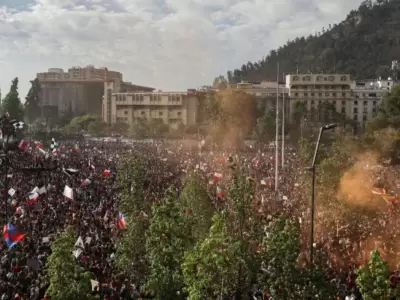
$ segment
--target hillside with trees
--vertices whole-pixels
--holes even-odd
[[[249,62],[240,68],[227,72],[227,80],[231,83],[236,83],[243,80],[248,81],[276,80],[277,61],[280,63],[280,71],[287,74],[296,72],[297,70],[301,73],[349,73],[354,79],[367,78],[386,77],[393,76],[391,69],[391,60],[400,60],[400,0],[365,0],[358,9],[350,12],[345,20],[338,24],[329,24],[315,35],[310,35],[306,37],[299,37],[276,50],[272,50],[266,57],[256,62]]]

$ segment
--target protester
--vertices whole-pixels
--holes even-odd
[[[228,168],[241,164],[255,183],[255,197],[260,208],[258,212],[267,217],[277,212],[300,221],[303,227],[307,228],[309,210],[304,203],[298,176],[302,166],[295,149],[286,148],[285,163],[279,177],[279,196],[274,191],[274,178],[275,148],[266,145],[235,152],[228,150],[222,151],[212,145],[202,149],[167,143],[143,142],[109,142],[88,140],[83,143],[77,143],[73,141],[55,142],[47,149],[40,143],[33,143],[21,150],[9,152],[11,165],[8,171],[8,183],[3,179],[2,199],[8,199],[0,202],[0,217],[15,226],[14,230],[26,235],[2,244],[1,249],[3,255],[0,261],[0,299],[43,299],[47,287],[44,280],[44,266],[50,253],[51,235],[62,231],[66,225],[73,225],[81,240],[83,252],[74,252],[78,262],[92,272],[98,285],[93,291],[106,299],[128,299],[130,295],[137,295],[139,287],[119,275],[113,262],[115,255],[115,237],[118,233],[118,222],[122,221],[116,206],[117,192],[115,184],[118,158],[133,152],[141,153],[146,163],[147,201],[156,201],[164,196],[166,189],[172,185],[179,191],[182,185],[179,179],[184,174],[195,172],[203,179],[217,208],[224,208],[225,187],[229,180]],[[344,225],[338,226],[337,231],[316,236],[316,251],[323,251],[327,258],[327,272],[338,289],[340,299],[352,299],[359,296],[354,283],[354,269],[366,258],[368,249],[362,245],[370,231],[385,226],[386,211],[372,224],[373,228],[365,228],[355,235],[348,231]],[[396,251],[395,245],[381,240],[380,248],[389,253]],[[45,168],[39,172],[20,172],[23,166]],[[262,291],[255,289],[257,295],[263,295]],[[393,273],[393,283],[397,273]],[[14,241],[15,245],[8,249]]]

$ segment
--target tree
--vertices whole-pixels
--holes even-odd
[[[83,130],[87,131],[88,129],[89,124],[93,122],[101,122],[100,118],[99,116],[91,115],[83,115],[85,116],[81,116],[73,118],[70,123],[71,125],[76,126],[80,129],[78,130]]]
[[[297,259],[300,252],[300,239],[298,226],[294,223],[281,217],[279,217],[270,224],[267,229],[268,234],[264,239],[263,244],[265,251],[263,254],[263,260],[265,264],[266,273],[259,279],[265,283],[265,289],[269,291],[277,299],[300,299],[301,286],[296,268]]]
[[[30,81],[31,85],[31,87],[25,99],[26,99],[25,103],[24,104],[24,111],[26,116],[30,123],[31,123],[41,116],[41,113],[39,105],[40,99],[39,100],[39,95],[41,88],[38,78],[34,79],[35,80]]]
[[[140,284],[144,284],[147,278],[149,263],[147,259],[146,248],[146,238],[144,233],[148,230],[149,223],[146,216],[150,213],[150,203],[146,202],[143,191],[145,187],[145,176],[146,174],[144,161],[138,156],[134,155],[129,157],[121,159],[118,166],[117,180],[117,184],[119,192],[118,199],[118,209],[126,215],[127,227],[123,232],[120,238],[117,242],[116,261],[117,266],[120,271]]]
[[[268,226],[266,230],[267,234],[263,242],[263,246],[265,250],[262,255],[264,264],[263,269],[263,273],[258,280],[264,284],[264,289],[268,291],[275,299],[280,300],[311,299],[334,299],[332,286],[325,280],[323,274],[318,266],[311,266],[305,269],[297,266],[298,259],[300,252],[300,229],[298,223],[282,217],[276,217]]]
[[[266,142],[272,140],[275,135],[276,126],[275,122],[276,118],[275,112],[271,110],[266,110],[264,116],[260,118],[257,119],[256,128],[256,135],[258,140],[262,142]]]
[[[120,134],[125,134],[127,133],[129,129],[129,125],[127,123],[119,121],[118,121],[112,125],[111,130]]]
[[[130,130],[131,133],[134,138],[136,138],[140,139],[145,138],[149,136],[149,128],[148,123],[146,119],[139,119],[133,124]]]
[[[360,290],[364,300],[385,299],[390,299],[389,295],[390,293],[389,271],[387,262],[382,259],[378,251],[374,250],[371,254],[370,258],[367,264],[360,267],[357,273],[357,277],[356,282]]]
[[[196,177],[192,176],[185,184],[180,196],[180,200],[182,207],[184,207],[187,215],[193,219],[193,223],[192,231],[193,235],[196,240],[201,240],[209,231],[211,225],[211,221],[214,213],[215,212],[214,205],[208,194],[207,190],[205,188]]]
[[[150,275],[145,288],[159,300],[163,299],[167,300],[171,299],[185,299],[183,293],[184,289],[184,285],[181,265],[184,253],[194,242],[191,232],[191,226],[188,218],[180,206],[175,192],[171,189],[168,189],[166,198],[159,203],[153,206],[152,215],[149,229],[146,234],[147,238],[146,245],[150,263]]]
[[[18,78],[15,78],[12,82],[9,93],[6,95],[2,102],[2,110],[3,112],[7,112],[10,114],[11,118],[14,118],[20,120],[23,118],[23,110],[18,91],[18,82],[19,84]]]
[[[106,124],[100,120],[95,120],[97,121],[90,122],[88,126],[87,127],[89,133],[94,134],[98,134],[105,130],[106,126]]]
[[[254,96],[243,92],[230,89],[225,89],[227,90],[216,92],[210,92],[207,94],[206,107],[207,120],[210,126],[210,133],[214,140],[221,143],[225,142],[234,143],[239,139],[252,133],[255,123],[256,102]]]
[[[379,108],[377,116],[367,123],[366,129],[368,133],[372,133],[377,130],[388,127],[392,127],[398,129],[400,128],[400,86],[395,86],[387,96],[385,96]]]
[[[220,214],[215,214],[212,220],[212,225],[208,235],[204,240],[200,240],[192,250],[189,250],[185,253],[182,267],[188,300],[223,299],[231,295],[235,288],[235,284],[237,276],[237,270],[238,260],[236,254],[238,250],[239,246],[229,235],[226,222],[226,218]]]
[[[49,286],[45,294],[56,300],[94,299],[88,294],[91,292],[90,273],[83,270],[76,262],[72,252],[74,247],[75,239],[73,228],[68,227],[65,231],[57,235],[51,246],[52,252],[46,263],[46,276]]]
[[[214,89],[222,90],[227,88],[228,86],[228,82],[224,76],[222,74],[214,79],[213,86]]]

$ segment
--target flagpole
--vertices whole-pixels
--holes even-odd
[[[276,193],[278,190],[279,178],[278,180],[279,173],[279,169],[278,171],[279,166],[279,162],[278,158],[279,152],[279,61],[277,64],[277,89],[276,108],[276,131],[275,150],[275,189]]]
[[[284,146],[285,148],[285,85],[283,89],[282,106],[282,147],[281,151],[282,153],[281,157],[282,165],[282,170],[284,167],[285,156],[284,154],[285,150]],[[284,74],[283,72],[283,77],[285,80]]]

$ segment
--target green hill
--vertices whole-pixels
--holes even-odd
[[[309,72],[316,73],[322,72],[327,73],[349,73],[355,79],[366,78],[387,77],[392,76],[391,65],[392,60],[400,60],[400,0],[379,0],[375,2],[368,0],[362,3],[358,10],[350,12],[346,19],[339,24],[330,24],[315,36],[297,38],[276,50],[270,51],[269,55],[264,59],[254,63],[249,62],[240,68],[227,72],[227,79],[231,84],[243,80],[251,81],[276,80],[276,70],[277,62],[280,62],[280,71],[286,73],[294,73],[298,69],[301,74]]]

